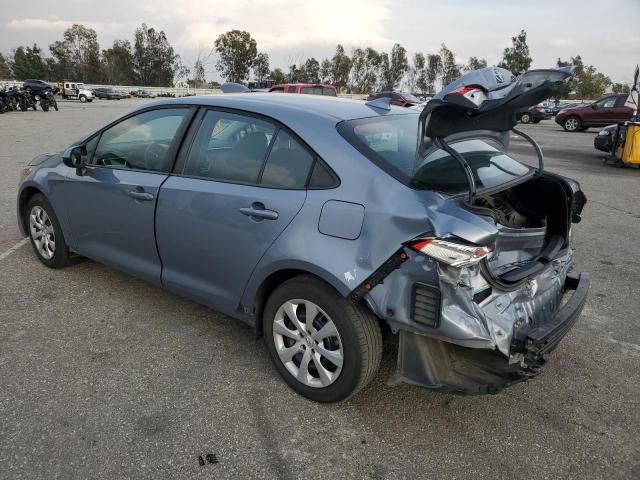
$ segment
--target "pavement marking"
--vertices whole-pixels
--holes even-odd
[[[29,238],[27,237],[25,238],[24,238],[16,244],[1,254],[0,255],[0,261],[4,260],[6,258],[16,251],[24,245],[29,242]]]

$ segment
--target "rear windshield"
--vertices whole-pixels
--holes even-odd
[[[418,115],[389,115],[387,116],[345,121],[338,124],[338,132],[357,149],[373,162],[403,183],[416,189],[433,190],[449,194],[456,194],[469,190],[464,170],[457,160],[442,150],[436,150],[423,159],[416,161],[416,147],[418,120]],[[472,139],[450,144],[466,161],[471,167],[477,188],[482,189],[495,187],[520,177],[530,172],[530,168],[509,157],[496,146],[479,139]]]

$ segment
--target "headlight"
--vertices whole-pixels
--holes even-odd
[[[598,133],[598,136],[608,136],[612,133],[608,130],[604,129]]]

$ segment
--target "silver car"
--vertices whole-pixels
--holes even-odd
[[[533,376],[579,316],[588,291],[588,275],[572,272],[571,225],[579,220],[586,198],[576,182],[545,171],[522,164],[505,154],[518,107],[549,97],[549,89],[565,80],[563,74],[531,72],[517,80],[501,69],[484,69],[442,91],[421,113],[380,101],[364,102],[316,96],[245,93],[168,100],[145,105],[85,137],[60,154],[37,156],[24,171],[17,200],[18,222],[43,264],[54,269],[72,264],[76,256],[88,257],[192,299],[251,325],[264,339],[276,369],[289,386],[302,395],[320,402],[338,402],[361,390],[375,375],[382,356],[384,335],[399,343],[397,370],[391,381],[463,394],[491,393]]]

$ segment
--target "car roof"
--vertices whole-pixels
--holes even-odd
[[[302,112],[306,115],[338,121],[387,115],[391,114],[418,115],[415,111],[401,107],[391,106],[389,110],[369,106],[364,101],[315,95],[288,95],[254,92],[256,93],[220,94],[205,96],[193,96],[156,102],[152,105],[182,104],[210,106],[244,110],[280,119],[287,116],[287,112],[298,114]],[[148,105],[140,108],[146,108]]]

